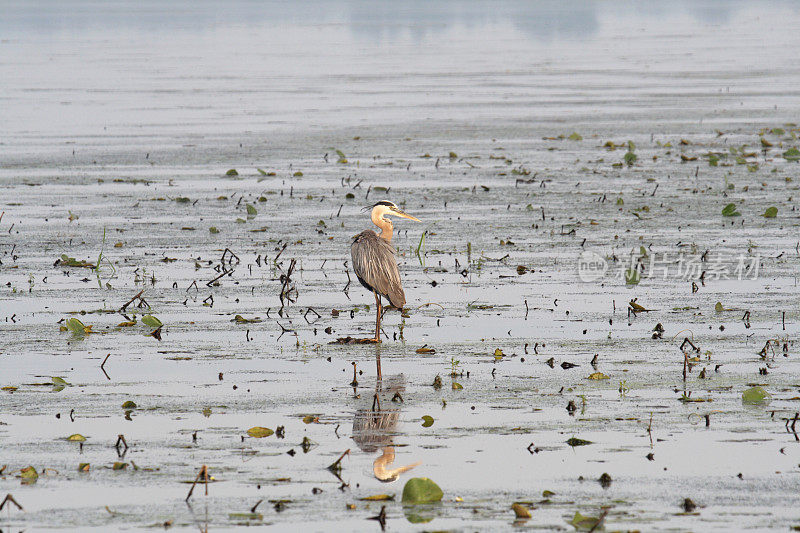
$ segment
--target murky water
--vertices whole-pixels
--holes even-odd
[[[101,530],[161,526],[222,531],[244,524],[323,531],[380,529],[374,518],[385,504],[388,530],[572,529],[574,513],[603,518],[606,530],[758,530],[800,525],[800,444],[789,423],[800,409],[797,355],[798,167],[789,150],[798,146],[798,8],[792,3],[590,4],[566,7],[560,3],[309,3],[297,7],[241,2],[223,11],[211,4],[147,4],[137,9],[73,2],[61,5],[4,3],[0,27],[0,177],[4,194],[0,224],[0,387],[0,497],[9,492],[25,511],[7,503],[0,514],[2,530]],[[340,337],[372,335],[375,301],[347,272],[350,238],[370,224],[362,208],[387,197],[424,222],[398,221],[394,241],[407,298],[406,317],[387,311],[382,346],[329,344]],[[402,485],[412,477],[431,477],[445,492],[441,504],[420,509],[401,505]],[[773,396],[767,405],[743,405],[742,392],[759,384]],[[602,277],[579,276],[579,256],[608,265]],[[203,464],[215,481],[183,501]],[[375,406],[375,354],[381,353],[385,383]],[[282,437],[249,438],[252,426],[283,427]],[[94,331],[81,337],[59,328],[75,317]],[[55,263],[62,255],[95,264],[102,250],[99,270]],[[147,313],[163,322],[158,341],[140,320]],[[513,502],[527,502],[532,518],[515,522]],[[22,483],[20,471],[32,465],[40,475],[34,484]],[[625,270],[637,267],[639,284],[625,284]],[[326,468],[348,449],[338,476]],[[685,337],[700,350],[685,347],[691,366],[683,378]],[[421,462],[392,482],[390,470]],[[362,501],[377,494],[394,495],[394,501]],[[82,445],[65,439],[75,433],[88,438]],[[631,299],[649,311],[629,312]],[[730,202],[739,216],[721,215]],[[571,447],[571,437],[592,443]]]

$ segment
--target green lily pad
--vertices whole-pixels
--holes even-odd
[[[741,213],[738,212],[735,204],[733,203],[728,203],[722,210],[722,215],[727,217],[736,216],[741,216]]]
[[[433,503],[441,501],[443,493],[440,487],[434,482],[428,478],[412,478],[407,481],[403,489],[402,500],[402,504],[418,504]]]
[[[66,440],[72,442],[84,442],[88,439],[86,437],[80,434],[73,434],[69,436]]]
[[[65,325],[69,331],[76,335],[83,336],[86,332],[86,326],[78,319],[73,317],[66,320]]]
[[[597,529],[597,526],[600,520],[599,518],[587,516],[582,515],[581,513],[576,511],[576,512],[572,520],[567,522],[572,525],[579,531],[589,531]]]
[[[226,176],[238,176],[238,173],[236,169],[230,169],[226,172]]]
[[[782,154],[784,158],[788,161],[800,161],[800,151],[796,148],[791,148]]]
[[[634,152],[630,151],[624,155],[624,160],[627,165],[632,165],[637,161],[638,157]]]
[[[38,480],[39,474],[33,466],[29,466],[24,468],[20,471],[20,475],[22,483],[28,485],[34,484]]]
[[[130,400],[128,400],[122,404],[122,408],[125,409],[133,409],[137,408],[137,404],[134,402]]]
[[[148,314],[149,315],[144,315],[141,319],[142,323],[150,327],[155,328],[162,327],[163,325],[161,321],[158,318]]]
[[[778,212],[778,208],[773,206],[766,209],[763,215],[766,218],[774,218],[777,216]]]
[[[252,205],[250,204],[246,204],[246,208],[248,216],[256,216],[258,213],[257,209]]]
[[[423,423],[422,422],[422,427],[431,427],[434,423],[434,419],[431,415],[426,415],[422,417]]]
[[[761,405],[769,403],[772,397],[766,390],[759,386],[755,386],[744,391],[742,395],[742,403],[754,405]]]

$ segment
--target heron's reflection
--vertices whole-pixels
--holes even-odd
[[[408,471],[421,464],[419,461],[410,465],[391,467],[395,460],[395,447],[393,440],[399,420],[400,410],[396,403],[392,403],[392,408],[382,409],[377,389],[369,408],[359,409],[355,414],[353,424],[353,439],[361,450],[367,453],[373,453],[380,450],[382,454],[373,461],[373,471],[375,478],[382,482],[392,482],[398,480],[401,474]],[[383,379],[383,391],[391,398],[402,398],[400,393],[404,391],[405,381],[403,375]]]

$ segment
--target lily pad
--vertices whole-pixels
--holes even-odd
[[[33,466],[29,466],[24,468],[20,471],[20,475],[22,484],[29,485],[34,484],[38,480],[39,474]]]
[[[800,150],[793,147],[788,150],[782,154],[784,158],[788,161],[800,161]]]
[[[271,435],[275,432],[271,429],[264,427],[256,426],[247,430],[247,434],[255,438],[263,438]]]
[[[226,172],[226,176],[238,176],[238,173],[236,169],[230,169]]]
[[[576,511],[576,512],[572,520],[567,522],[580,531],[589,531],[596,530],[600,519],[595,517],[591,517],[582,515],[581,513]]]
[[[443,493],[440,487],[434,482],[428,478],[412,478],[407,481],[404,487],[402,497],[402,503],[407,504],[418,504],[433,503],[441,501]]]
[[[514,503],[511,507],[514,512],[517,519],[528,519],[532,517],[529,510],[525,505],[518,503]]]
[[[766,218],[774,218],[778,215],[778,211],[777,207],[772,206],[772,207],[767,208],[762,216]]]
[[[250,204],[246,204],[246,208],[248,216],[256,216],[258,213],[257,209],[252,205]]]
[[[769,403],[772,397],[766,390],[759,386],[755,386],[744,391],[742,395],[742,403],[754,405],[761,405]]]
[[[84,436],[76,433],[69,436],[66,440],[72,442],[84,442],[88,439]]]
[[[434,419],[431,415],[426,415],[422,417],[423,423],[422,422],[422,427],[431,427],[434,423]]]
[[[387,494],[376,494],[378,495],[373,495],[361,498],[359,499],[365,501],[389,501],[394,500],[395,496]]]
[[[728,203],[722,210],[722,215],[727,217],[736,216],[741,216],[741,213],[738,212],[735,204],[733,203]]]
[[[134,402],[130,400],[128,400],[122,404],[122,408],[125,409],[133,409],[137,408],[137,404]]]
[[[587,379],[594,380],[603,380],[610,379],[609,376],[601,372],[594,372],[587,377]]]
[[[91,331],[91,326],[86,326],[78,319],[73,317],[66,320],[65,324],[67,329],[75,335],[82,336]]]
[[[153,328],[158,328],[163,326],[162,322],[158,318],[148,314],[149,315],[145,315],[141,318],[141,322],[146,325]]]

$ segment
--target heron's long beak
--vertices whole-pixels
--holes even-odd
[[[420,222],[422,222],[420,220],[415,217],[408,214],[398,209],[396,210],[392,210],[392,212],[391,213],[397,216],[415,221]]]

